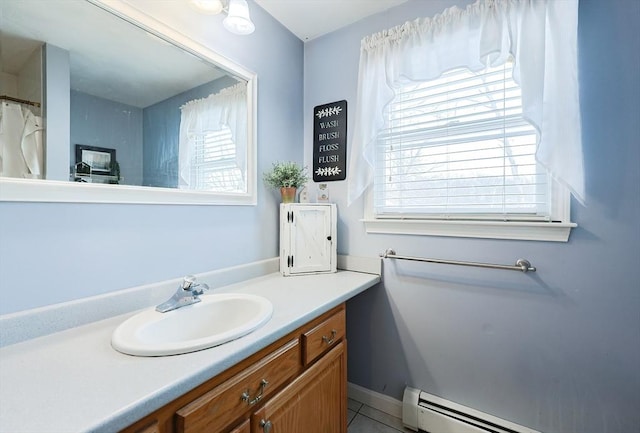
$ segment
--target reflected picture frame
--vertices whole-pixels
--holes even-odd
[[[116,158],[116,151],[115,149],[84,145],[80,144],[76,144],[75,151],[76,164],[81,163],[85,163],[89,165],[93,174],[104,175],[113,175],[114,165]]]

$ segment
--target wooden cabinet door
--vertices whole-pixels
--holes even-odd
[[[346,361],[346,342],[341,342],[315,364],[253,414],[251,418],[251,433],[347,433]]]

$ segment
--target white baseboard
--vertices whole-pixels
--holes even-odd
[[[397,418],[402,418],[402,402],[393,398],[352,383],[347,384],[348,397],[361,403]]]

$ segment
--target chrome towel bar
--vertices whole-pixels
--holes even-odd
[[[484,263],[436,259],[416,257],[397,255],[393,249],[389,248],[384,253],[380,254],[380,257],[384,258],[405,260],[414,261],[434,263],[478,267],[495,269],[499,269],[519,271],[524,273],[529,272],[535,272],[536,268],[532,266],[528,260],[524,259],[518,259],[514,265],[504,265]]]

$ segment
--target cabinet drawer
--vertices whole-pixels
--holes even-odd
[[[249,420],[245,420],[242,424],[233,429],[230,433],[250,433],[250,422]]]
[[[305,366],[312,362],[344,338],[346,330],[346,317],[344,309],[342,309],[309,331],[305,332],[302,337],[303,345],[303,361]]]
[[[266,398],[290,379],[298,375],[301,369],[300,361],[301,351],[298,339],[294,339],[273,352],[260,361],[254,364],[182,408],[176,412],[176,428],[178,433],[192,433],[208,431],[215,432],[221,430],[250,410],[252,406]]]
[[[154,421],[154,422],[142,428],[135,431],[137,433],[160,433],[160,431],[159,426],[157,421]]]

